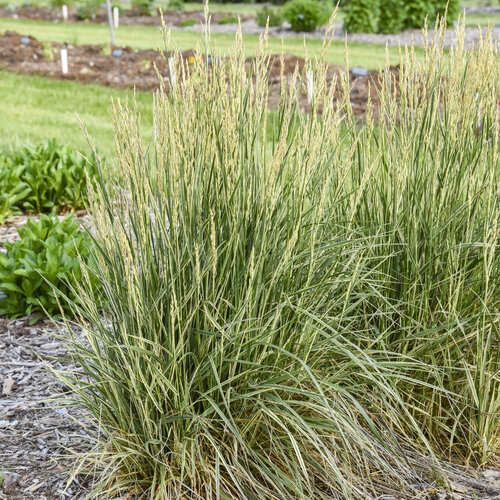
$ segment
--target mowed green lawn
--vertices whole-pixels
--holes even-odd
[[[80,127],[79,118],[88,130],[100,152],[108,156],[113,150],[113,133],[111,95],[123,102],[132,98],[133,93],[94,85],[87,85],[76,82],[60,81],[42,77],[19,75],[0,71],[0,149],[16,148],[41,142],[53,137],[61,142],[83,151],[88,151],[88,145]],[[152,93],[138,92],[136,96],[144,131],[147,135],[152,130]]]
[[[44,22],[5,18],[0,18],[0,32],[9,30],[36,37],[39,41],[50,41],[65,42],[73,44],[109,44],[109,31],[106,25],[78,23],[55,24],[51,22]],[[122,26],[116,32],[116,45],[129,45],[136,49],[145,49],[156,48],[163,45],[160,29],[155,27],[135,26]],[[382,45],[376,45],[353,43],[348,43],[350,65],[361,66],[371,69],[377,69],[383,65],[386,57],[386,48]],[[202,41],[200,33],[194,31],[179,29],[172,29],[171,34],[173,42],[182,50],[193,48]],[[331,63],[342,65],[345,59],[344,54],[345,47],[344,42],[336,41],[330,47],[326,53],[326,60]],[[283,39],[283,45],[285,52],[300,56],[304,56],[304,39],[300,37]],[[217,47],[223,51],[231,47],[234,41],[234,35],[226,34],[213,34],[212,37]],[[258,35],[244,35],[243,39],[248,56],[254,54],[258,48],[259,39]],[[322,45],[322,40],[309,38],[306,42],[308,53],[312,56],[320,53]],[[279,53],[282,49],[282,40],[277,38],[269,38],[269,48],[272,52]],[[389,57],[391,64],[396,64],[399,60],[399,49],[395,47],[389,47]]]

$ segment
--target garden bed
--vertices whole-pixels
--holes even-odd
[[[0,68],[25,74],[33,74],[68,80],[74,80],[119,88],[135,88],[139,90],[151,90],[159,88],[160,84],[154,66],[158,67],[161,75],[168,75],[167,63],[157,50],[143,50],[135,51],[129,47],[115,48],[112,53],[105,53],[100,45],[66,45],[59,43],[51,43],[43,44],[33,37],[26,37],[14,32],[5,32],[0,38]],[[355,70],[350,73],[352,83],[351,100],[355,115],[361,116],[365,113],[370,85],[377,81],[379,72],[372,70],[360,77]],[[280,94],[280,56],[272,56],[269,83],[269,104],[271,108],[276,107]],[[297,65],[301,71],[305,63],[305,59],[289,54],[284,55],[284,74],[291,77]],[[68,48],[69,70],[67,74],[62,75],[59,52],[61,48]],[[329,65],[328,74],[329,81],[339,74],[340,66]],[[301,105],[305,110],[308,106],[307,97],[304,91],[301,96]],[[187,60],[194,55],[192,50],[182,51],[182,56]],[[246,61],[250,67],[251,58]],[[372,91],[372,99],[376,98]],[[167,86],[169,79],[165,79]]]
[[[16,8],[0,7],[0,17],[13,17],[41,21],[63,22],[62,9],[45,6],[22,6]],[[129,9],[121,12],[119,21],[121,25],[161,26],[161,17],[158,12],[153,15],[144,15],[136,11]],[[201,11],[194,12],[186,11],[171,11],[163,13],[163,17],[166,25],[178,27],[187,19],[191,19],[199,23],[204,22],[204,13]],[[68,21],[73,22],[83,22],[108,23],[107,12],[103,9],[99,9],[96,13],[93,19],[85,20],[80,18],[77,13],[75,7],[70,6],[68,10]],[[209,14],[214,24],[226,17],[240,17],[241,21],[245,21],[252,18],[252,16],[236,14],[231,12],[213,12]]]

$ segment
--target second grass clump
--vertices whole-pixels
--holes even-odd
[[[436,481],[446,484],[448,456],[485,463],[498,457],[500,397],[498,334],[499,330],[500,222],[500,188],[498,52],[487,37],[476,51],[442,51],[443,26],[418,63],[411,48],[403,58],[397,78],[388,66],[377,84],[377,127],[370,105],[364,123],[355,123],[349,93],[348,70],[327,81],[327,67],[320,61],[303,68],[313,80],[311,112],[301,113],[298,102],[306,87],[297,73],[292,82],[283,78],[278,110],[270,124],[267,106],[269,59],[262,47],[248,72],[240,35],[225,59],[214,53],[198,54],[190,72],[182,72],[178,53],[171,68],[180,68],[170,92],[160,91],[155,98],[155,133],[151,147],[141,136],[135,112],[116,102],[117,169],[101,176],[89,199],[96,235],[93,253],[106,306],[102,312],[90,278],[82,281],[74,307],[88,340],[71,339],[73,352],[85,375],[62,376],[103,431],[104,439],[81,465],[104,470],[97,493],[107,497],[130,492],[150,498],[252,499],[372,499],[382,491],[414,498]]]

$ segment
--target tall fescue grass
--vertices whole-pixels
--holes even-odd
[[[84,280],[78,292],[83,306],[76,307],[78,323],[86,332],[86,341],[70,340],[83,374],[64,378],[101,429],[100,443],[83,461],[99,474],[101,496],[127,491],[153,499],[290,499],[375,498],[379,493],[395,491],[412,498],[433,482],[446,485],[449,462],[484,464],[498,461],[500,418],[499,304],[500,254],[499,53],[489,33],[473,51],[463,49],[464,30],[458,27],[454,50],[443,51],[443,29],[437,29],[418,62],[411,47],[402,51],[399,78],[387,67],[381,74],[377,110],[370,109],[362,122],[355,120],[350,102],[348,72],[327,85],[325,64],[320,60],[309,62],[304,70],[314,72],[312,112],[301,112],[298,99],[308,85],[298,72],[290,80],[283,76],[280,106],[270,125],[267,104],[268,57],[263,38],[258,56],[249,68],[239,34],[231,51],[222,58],[211,46],[208,31],[204,34],[205,47],[191,71],[185,71],[177,53],[170,87],[155,94],[153,141],[145,144],[136,111],[116,102],[116,170],[102,177],[90,203],[102,297]]]

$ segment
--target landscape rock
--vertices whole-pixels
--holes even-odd
[[[15,492],[20,483],[21,476],[19,474],[12,472],[4,472],[3,474],[2,489],[5,494],[11,494]]]
[[[483,477],[487,480],[491,482],[496,482],[500,483],[500,470],[491,469],[487,469],[483,471]]]

